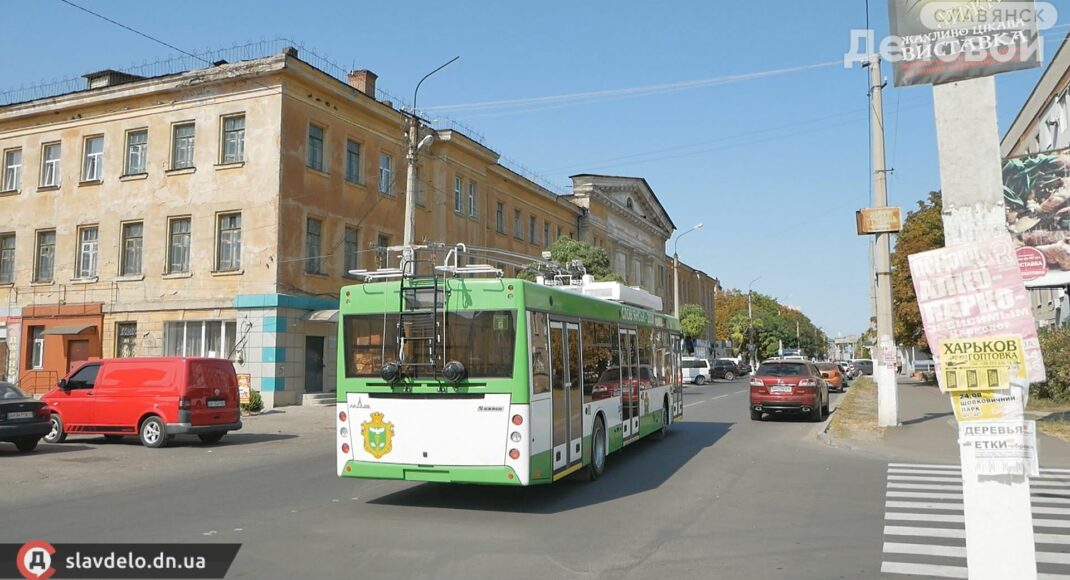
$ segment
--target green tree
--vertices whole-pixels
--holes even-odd
[[[694,304],[684,304],[680,311],[680,323],[682,332],[686,337],[694,339],[700,336],[705,332],[709,325],[709,320],[706,318],[705,313],[701,306]]]
[[[583,264],[586,272],[599,281],[615,281],[622,282],[623,278],[617,273],[612,270],[609,257],[605,250],[582,241],[561,237],[548,248],[553,261],[566,266],[577,260]],[[538,269],[534,263],[521,277],[529,279],[535,279],[531,272]]]
[[[902,231],[898,234],[895,249],[891,258],[892,270],[893,313],[895,321],[895,334],[897,341],[904,346],[927,348],[922,321],[908,261],[910,255],[944,247],[944,236],[942,218],[942,202],[940,192],[930,192],[928,200],[918,201],[918,209],[909,213],[903,223]]]

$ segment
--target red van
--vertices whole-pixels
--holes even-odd
[[[216,443],[228,432],[241,428],[237,377],[232,363],[226,360],[203,358],[122,358],[90,361],[78,367],[42,398],[51,408],[51,430],[44,440],[49,443],[61,442],[70,434],[102,434],[109,440],[116,440],[126,435],[138,435],[144,447],[161,448],[176,434],[197,434],[204,443]]]

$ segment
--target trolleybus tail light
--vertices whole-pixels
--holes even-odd
[[[447,362],[443,369],[443,375],[446,380],[452,383],[457,383],[464,379],[466,374],[466,369],[462,363],[456,360]]]
[[[340,422],[345,422],[347,419],[347,415],[345,411],[341,411],[340,413],[339,411],[339,418]]]
[[[341,447],[342,452],[346,454],[348,454],[350,449],[350,447],[347,443],[343,443]]]
[[[349,435],[349,431],[347,427],[342,427],[340,430],[340,436],[344,439],[348,439]]]
[[[518,460],[520,456],[520,452],[516,449],[511,449],[509,452],[509,457],[514,460]]]
[[[517,414],[512,417],[512,423],[517,426],[522,425],[523,421],[523,417],[521,415]]]
[[[399,380],[401,375],[398,363],[394,362],[388,362],[381,368],[381,378],[390,383],[395,383]]]

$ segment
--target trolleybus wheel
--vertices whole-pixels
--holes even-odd
[[[607,450],[604,423],[600,416],[596,420],[592,434],[592,455],[588,470],[589,476],[592,481],[595,480],[604,473]]]

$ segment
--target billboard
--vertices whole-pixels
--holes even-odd
[[[856,211],[856,226],[858,235],[885,233],[897,233],[901,231],[902,227],[901,211],[899,207],[877,207],[875,208],[864,208]]]
[[[1038,21],[1044,23],[1045,11],[1038,13],[1035,1],[973,0],[889,0],[889,17],[893,41],[891,48],[895,87],[947,83],[1041,66],[1041,38],[1037,33]]]
[[[1070,199],[1070,151],[1058,151],[1005,160],[1003,167],[1004,198],[1008,227],[1017,247],[1017,254],[1023,277],[1030,287],[1063,286],[1070,284]]]

